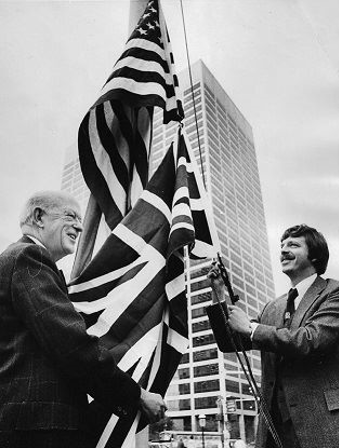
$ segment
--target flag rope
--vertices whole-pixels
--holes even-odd
[[[283,448],[283,446],[274,424],[271,414],[264,398],[258,386],[255,378],[246,352],[243,346],[242,340],[239,333],[233,332],[228,321],[228,308],[226,302],[224,302],[225,308],[223,307],[219,297],[217,295],[217,302],[221,311],[224,323],[224,327],[229,338],[234,351],[248,383],[253,392],[253,396],[257,405],[261,412],[266,425],[272,436],[275,444],[277,448]],[[227,289],[230,300],[233,306],[239,298],[234,294],[232,286],[230,282],[226,268],[219,253],[218,252],[217,257],[221,276],[225,286]],[[242,353],[245,363],[239,354]]]
[[[181,11],[183,26],[185,44],[187,61],[188,67],[189,79],[192,98],[193,104],[195,123],[196,128],[198,145],[200,162],[201,162],[201,170],[203,182],[205,188],[207,191],[205,175],[202,156],[202,151],[201,147],[199,130],[198,126],[196,105],[193,87],[193,79],[191,67],[190,57],[188,47],[188,42],[187,37],[185,20],[182,0],[180,0]]]
[[[258,387],[255,379],[245,350],[241,346],[241,352],[244,357],[246,364],[246,368],[240,355],[234,340],[233,339],[233,335],[230,333],[231,340],[239,363],[243,371],[249,385],[253,391],[253,395],[258,407],[262,412],[264,420],[273,438],[274,442],[278,448],[282,448],[282,444],[273,422],[272,418],[265,402]],[[183,5],[183,1],[180,0],[181,11],[187,60],[190,86],[196,128],[199,152],[199,156],[201,164],[201,170],[203,183],[206,190],[207,190],[202,156],[202,152],[198,125],[196,105],[193,86],[193,79],[189,52],[188,47],[188,43],[185,20]],[[225,323],[225,328],[229,330],[227,318],[221,306]],[[240,342],[240,338],[236,340]]]

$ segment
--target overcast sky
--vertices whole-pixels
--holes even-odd
[[[187,0],[183,0],[191,62],[202,59],[253,127],[277,294],[283,292],[288,284],[280,272],[278,260],[279,237],[285,228],[301,222],[317,227],[328,239],[331,255],[327,276],[339,278],[339,212],[338,207],[339,171],[339,0]],[[74,145],[80,120],[92,104],[121,52],[127,36],[129,9],[129,0],[93,1],[0,1],[0,52],[2,64],[0,75],[1,162],[0,167],[0,250],[20,235],[17,221],[20,208],[27,196],[39,189],[59,189],[66,148]],[[180,6],[179,0],[162,0],[178,71],[187,67]]]

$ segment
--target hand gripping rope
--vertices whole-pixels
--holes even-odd
[[[277,448],[283,448],[282,444],[273,423],[273,421],[267,406],[258,387],[252,372],[248,358],[242,344],[240,336],[232,331],[228,323],[228,317],[227,304],[225,310],[222,306],[218,297],[218,302],[222,313],[226,331],[231,341],[232,345],[249,385],[252,389],[254,398],[268,428],[276,444]],[[180,0],[182,18],[185,42],[189,76],[195,121],[201,167],[202,177],[205,188],[206,188],[204,165],[202,161],[202,151],[200,141],[199,130],[197,116],[197,112],[193,87],[193,79],[188,48],[185,20],[182,0]],[[234,295],[232,287],[228,278],[228,275],[219,253],[217,255],[220,269],[223,281],[228,291],[229,297],[233,305],[238,299],[238,297]],[[237,347],[239,347],[245,360],[244,364]],[[245,363],[247,367],[246,371]]]
[[[234,351],[248,383],[253,393],[254,398],[257,405],[260,410],[265,423],[273,438],[277,448],[284,448],[276,430],[270,413],[267,405],[254,377],[247,354],[243,347],[241,336],[230,328],[228,321],[229,314],[226,302],[224,307],[222,306],[218,296],[217,298],[219,307],[222,312],[226,333],[230,340]],[[239,297],[234,294],[232,286],[230,282],[226,268],[219,253],[217,253],[218,263],[222,279],[228,292],[228,295],[233,305],[239,300]],[[242,357],[240,354],[241,351]]]

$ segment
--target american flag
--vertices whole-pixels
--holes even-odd
[[[187,307],[185,290],[183,246],[188,246],[191,257],[197,259],[214,256],[215,233],[207,201],[197,165],[192,158],[186,139],[179,130],[177,141],[173,143],[134,207],[113,230],[108,239],[89,265],[69,289],[71,299],[87,321],[89,334],[98,336],[111,350],[121,369],[129,373],[144,388],[164,395],[188,343]],[[96,447],[132,447],[135,433],[145,426],[138,411],[134,419],[126,420],[111,416]]]
[[[150,0],[137,25],[126,43],[124,51],[114,66],[111,74],[103,87],[99,98],[85,116],[79,128],[78,141],[80,165],[86,183],[90,190],[91,195],[84,223],[84,229],[79,244],[77,255],[71,276],[77,276],[91,259],[94,250],[95,236],[102,214],[110,230],[117,225],[135,203],[146,185],[148,178],[148,162],[152,140],[152,126],[153,110],[156,105],[164,110],[164,123],[171,121],[180,121],[183,117],[183,108],[178,93],[178,81],[175,74],[173,56],[165,20],[158,0]]]

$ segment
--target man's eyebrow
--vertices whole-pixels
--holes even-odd
[[[72,209],[65,209],[65,214],[69,214],[75,216],[78,220],[82,221],[82,216],[74,210]]]
[[[74,214],[81,223],[82,221],[82,216],[78,213],[74,211],[73,212]]]
[[[281,242],[281,247],[285,244],[289,245],[292,244],[296,244],[300,245],[300,241],[293,239],[291,240],[290,240],[285,243],[286,242]]]

